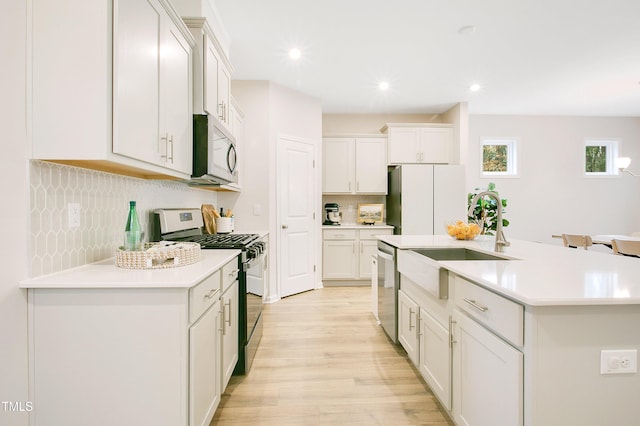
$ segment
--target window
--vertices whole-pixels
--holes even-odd
[[[516,139],[486,138],[482,140],[481,175],[494,177],[501,176],[508,176],[510,177],[517,176],[517,158],[516,147],[517,143]]]
[[[605,176],[618,175],[618,171],[614,164],[616,158],[618,154],[618,140],[604,140],[586,139],[584,147],[584,172],[586,176]]]

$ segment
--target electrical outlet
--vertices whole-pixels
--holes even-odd
[[[80,203],[68,203],[68,224],[69,228],[75,228],[80,227]]]
[[[601,374],[622,374],[637,373],[637,349],[631,350],[601,350]]]

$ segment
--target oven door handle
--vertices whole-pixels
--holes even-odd
[[[243,272],[245,272],[256,264],[262,261],[266,256],[266,252],[263,252],[257,257],[249,260],[243,263],[242,266]]]

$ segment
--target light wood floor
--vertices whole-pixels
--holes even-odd
[[[211,425],[452,425],[436,399],[410,362],[402,348],[392,345],[370,312],[371,295],[369,287],[330,287],[288,297],[274,304],[264,305],[264,334],[249,375],[232,377]]]

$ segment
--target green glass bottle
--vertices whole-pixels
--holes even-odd
[[[139,220],[136,208],[136,201],[130,201],[130,207],[128,217],[125,228],[124,249],[127,251],[138,251],[142,249],[142,229]]]

